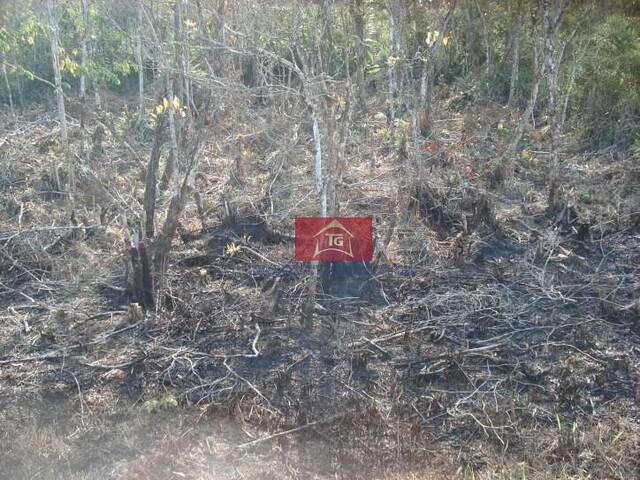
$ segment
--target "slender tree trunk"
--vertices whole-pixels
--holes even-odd
[[[58,113],[61,135],[61,146],[66,157],[68,157],[68,135],[64,94],[62,88],[62,76],[60,66],[59,51],[58,28],[57,20],[55,16],[55,9],[54,0],[46,0],[47,15],[50,31],[50,45],[57,101]],[[67,158],[69,163],[68,167],[69,189],[72,193],[75,187],[74,173],[71,161]],[[60,191],[64,188],[61,184],[58,171],[58,165],[53,165],[52,177],[55,181],[57,190]]]
[[[143,45],[143,0],[137,0],[137,30],[135,52],[138,74],[138,124],[143,121],[145,113],[144,82]]]
[[[11,113],[15,119],[15,114],[13,97],[12,92],[11,86],[8,75],[6,65],[4,62],[4,56],[0,60],[3,60],[2,67],[2,71],[3,77],[7,91],[9,104]]]
[[[518,149],[523,136],[525,128],[533,114],[536,106],[539,92],[540,83],[545,71],[544,65],[539,58],[539,48],[534,47],[534,78],[531,92],[527,107],[519,122],[515,133],[508,150],[512,153],[516,152]]]
[[[308,105],[310,106],[313,125],[314,151],[314,165],[316,193],[318,196],[320,207],[320,216],[324,218],[327,214],[327,199],[324,179],[323,176],[322,139],[321,135],[317,108],[312,99],[307,99]],[[319,265],[317,261],[313,261],[311,267],[312,267],[310,279],[308,287],[308,294],[307,299],[303,308],[303,316],[302,327],[308,330],[312,328],[313,324],[313,315],[316,299],[318,285],[319,269]]]
[[[428,137],[431,135],[433,92],[433,84],[434,68],[432,59],[429,55],[422,64],[422,72],[420,82],[420,88],[418,98],[417,131],[422,137]]]
[[[228,0],[218,0],[217,19],[217,23],[216,28],[217,32],[217,40],[223,48],[217,56],[216,67],[216,75],[223,78],[227,73],[228,68],[227,61],[228,53],[223,49],[226,45],[227,36],[226,33],[226,17],[228,6],[227,4]]]
[[[23,80],[22,76],[18,75],[15,79],[15,83],[17,92],[17,104],[20,106],[24,106],[25,103],[23,87]],[[18,65],[18,61],[17,56],[14,51],[12,54],[12,65]]]
[[[58,111],[58,115],[61,131],[61,138],[63,149],[66,151],[68,147],[68,136],[64,96],[62,88],[62,76],[60,68],[59,50],[58,29],[57,19],[55,17],[55,9],[54,0],[47,0],[46,2],[48,21],[50,29],[50,46],[52,59],[52,63],[57,100]]]
[[[190,107],[192,106],[191,93],[191,83],[189,77],[190,64],[188,51],[186,43],[186,38],[183,26],[184,20],[184,12],[186,5],[185,0],[176,0],[174,8],[174,36],[176,44],[176,64],[178,67],[180,81],[179,81],[177,90],[178,96],[182,104]]]
[[[327,202],[323,176],[322,153],[322,141],[318,117],[315,107],[312,113],[314,147],[315,149],[314,160],[315,180],[316,190],[320,203],[320,216],[326,216],[327,210]]]
[[[465,45],[466,47],[463,52],[465,60],[465,74],[469,74],[476,66],[477,58],[475,54],[475,49],[472,49],[472,46],[475,42],[476,38],[475,27],[475,23],[472,17],[472,9],[473,7],[469,1],[465,1],[463,4],[462,10],[464,14],[466,27],[464,29]]]
[[[324,110],[324,123],[326,127],[326,146],[327,153],[326,157],[327,161],[324,175],[325,179],[322,199],[325,212],[323,216],[335,216],[337,211],[337,192],[336,187],[338,174],[338,153],[336,149],[336,113],[331,105],[325,101]]]
[[[577,24],[567,40],[562,40],[559,33],[568,4],[570,0],[559,0],[552,10],[549,5],[549,1],[541,0],[544,18],[544,61],[546,66],[548,90],[548,108],[551,121],[550,124],[551,160],[549,174],[549,188],[548,209],[553,212],[558,208],[560,199],[558,198],[560,175],[560,161],[558,149],[558,140],[560,136],[560,112],[558,108],[559,84],[558,86],[559,73],[565,50],[567,45],[577,30]]]
[[[392,125],[395,119],[396,111],[396,106],[398,94],[398,73],[399,51],[399,30],[398,19],[396,16],[396,3],[392,1],[388,11],[389,32],[391,48],[391,54],[388,60],[387,72],[388,80],[388,114],[387,116]]]
[[[200,47],[202,50],[202,58],[206,66],[210,85],[210,88],[213,88],[214,79],[216,76],[215,68],[211,65],[209,38],[211,37],[211,33],[205,21],[202,5],[200,0],[196,0],[196,9],[198,17],[198,26],[200,38]]]
[[[126,236],[125,243],[128,255],[127,270],[127,280],[128,292],[131,298],[140,304],[146,310],[151,310],[155,308],[154,281],[150,258],[149,243],[148,239],[144,238],[141,231],[130,232],[125,228]],[[126,227],[126,220],[122,223]]]
[[[165,131],[164,131],[161,118],[156,128],[152,150],[150,159],[146,169],[144,198],[143,202],[145,215],[144,220],[144,232],[147,239],[153,239],[155,232],[155,214],[157,175]]]
[[[427,45],[425,57],[422,63],[422,70],[416,115],[417,129],[421,136],[428,137],[432,134],[432,112],[434,84],[436,71],[435,66],[436,58],[442,44],[442,38],[447,37],[450,22],[457,4],[457,0],[454,0],[449,6],[449,10],[443,19],[439,28],[440,36],[434,39],[430,45]]]
[[[175,113],[173,105],[174,91],[173,87],[174,82],[168,69],[167,68],[166,77],[166,84],[167,94],[170,104],[167,114],[169,130],[170,147],[169,156],[166,163],[162,178],[161,187],[163,191],[167,190],[173,179],[178,161],[178,142]]]
[[[175,60],[179,75],[178,74],[179,81],[177,85],[176,92],[181,102],[184,103],[185,95],[186,97],[184,78],[185,67],[183,61],[183,56],[182,52],[183,48],[182,27],[182,0],[175,0],[174,7],[174,41],[176,46],[175,49]]]
[[[100,111],[102,110],[102,100],[100,92],[99,85],[95,84],[97,85],[94,85],[94,100],[95,110],[99,112]]]
[[[165,53],[167,49],[165,42],[162,41],[158,34],[151,14],[142,9],[142,13],[147,16],[149,30],[157,47],[153,50],[159,69],[163,73],[166,90],[166,95],[169,105],[166,111],[169,131],[170,149],[169,154],[162,177],[161,184],[161,190],[166,191],[173,179],[178,160],[178,138],[174,107],[173,105],[174,93],[174,81],[171,68],[171,57]]]
[[[84,154],[86,147],[85,131],[87,120],[86,85],[86,72],[88,56],[88,49],[87,45],[88,39],[89,20],[88,15],[88,0],[81,0],[81,9],[83,26],[82,29],[81,52],[81,64],[80,89],[81,115],[80,113],[81,145],[82,154]]]
[[[355,77],[357,88],[358,108],[361,112],[366,113],[366,95],[365,72],[366,55],[365,32],[365,20],[366,16],[364,0],[353,0],[351,8],[354,24],[354,28],[356,40],[356,73]]]
[[[520,23],[522,19],[521,13],[519,13],[512,26],[512,58],[511,73],[509,94],[508,101],[508,105],[512,107],[514,103],[517,91],[517,87],[519,78],[519,66],[520,58],[519,60],[520,36]],[[518,8],[521,9],[521,2],[518,2]]]
[[[570,97],[573,87],[575,80],[577,70],[578,60],[577,55],[573,61],[563,100],[562,109],[560,117],[559,128],[563,129],[566,122],[567,113]]]
[[[340,124],[339,141],[337,146],[336,163],[336,170],[337,176],[336,183],[336,187],[342,184],[343,176],[345,171],[346,161],[346,149],[352,124],[353,104],[353,91],[350,85],[348,88],[346,100],[346,105],[340,117]]]
[[[20,106],[24,106],[23,80],[21,75],[17,75],[15,79],[17,81],[15,82],[17,93],[17,101]],[[12,14],[10,18],[10,24],[12,31],[16,31],[18,27],[18,11],[17,0],[13,0],[12,5]],[[17,55],[14,49],[11,54],[11,58],[12,64],[17,66],[18,62]]]
[[[487,27],[484,15],[477,0],[475,0],[475,4],[481,21],[483,36],[483,41],[485,48],[485,79],[487,94],[491,93],[490,92],[490,86],[491,58],[490,44],[488,38],[488,34]]]

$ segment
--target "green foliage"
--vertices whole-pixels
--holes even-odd
[[[178,400],[172,395],[167,393],[158,399],[154,399],[145,401],[142,407],[145,412],[149,414],[153,414],[160,411],[177,409],[178,405]]]
[[[637,23],[632,19],[618,15],[610,15],[596,28],[586,55],[577,83],[576,96],[573,108],[577,114],[585,141],[593,148],[597,148],[615,144],[626,147],[633,143],[640,134],[640,38]]]
[[[93,2],[89,9],[90,47],[93,53],[84,70],[80,66],[80,47],[83,30],[80,2],[73,0],[59,0],[56,4],[56,12],[59,20],[60,54],[60,65],[63,76],[63,84],[67,90],[77,88],[80,75],[84,74],[91,85],[115,88],[120,87],[124,80],[134,75],[135,64],[131,47],[132,15],[117,2]],[[13,92],[20,91],[25,102],[37,101],[51,94],[51,86],[40,80],[53,81],[49,37],[50,32],[43,5],[38,9],[20,9],[12,19],[14,26],[0,26],[0,56],[9,64],[8,73],[10,85]],[[0,88],[0,103],[7,101],[7,94],[5,88]]]
[[[13,20],[17,23],[13,29],[8,26],[0,28],[0,57],[7,62],[8,79],[12,90],[20,90],[24,96],[30,99],[37,99],[41,97],[41,92],[45,89],[44,84],[36,79],[36,77],[50,78],[51,74],[51,64],[48,45],[48,28],[44,21],[36,16],[34,12],[26,11],[21,13]],[[6,101],[7,94],[5,90],[0,89],[0,102]]]
[[[404,0],[394,3],[399,46],[398,52],[391,43],[388,3],[372,0],[363,0],[364,70],[368,79],[376,81],[378,92],[382,92],[388,65],[395,65],[400,88],[408,96],[417,91],[425,61],[434,67],[434,82],[464,86],[465,92],[458,100],[491,101],[505,104],[508,99],[512,73],[513,33],[520,32],[519,67],[514,107],[524,110],[534,81],[534,45],[541,43],[541,18],[535,4],[527,2],[505,4],[496,0],[458,3],[446,33],[441,32],[450,2],[420,2]],[[613,0],[610,4],[596,6],[589,16],[573,2],[560,29],[561,39],[567,39],[574,25],[578,25],[577,35],[566,49],[559,76],[561,108],[574,60],[577,66],[575,84],[570,90],[568,120],[590,147],[597,148],[613,144],[629,146],[640,137],[640,38],[637,17],[640,13],[640,0]],[[336,78],[355,77],[362,50],[354,30],[357,18],[349,3],[332,2],[329,13],[322,9],[322,2],[282,3],[260,5],[248,3],[258,15],[249,14],[254,45],[302,67],[304,55],[313,63],[311,52],[320,50],[322,65],[307,65],[313,70],[319,69]],[[85,30],[79,0],[56,0],[56,14],[59,24],[63,85],[67,95],[77,89],[80,75],[84,75],[90,88],[109,88],[123,92],[137,84],[137,67],[133,53],[138,29],[135,3],[126,0],[92,1],[89,8],[89,60],[82,67],[80,47]],[[0,29],[0,57],[6,64],[10,89],[18,101],[38,101],[51,95],[52,70],[47,19],[43,5],[36,2],[29,8],[20,8]],[[157,40],[163,41],[165,59],[174,68],[177,45],[173,41],[173,2],[148,2],[150,18],[155,27],[144,25],[142,33],[147,81],[151,81],[157,64]],[[210,11],[201,20],[189,9],[183,24],[190,43],[189,53],[192,77],[206,82],[211,52],[200,43],[200,30],[204,28],[213,45],[219,35],[216,16]],[[241,55],[242,81],[249,87],[257,87],[259,68],[269,68],[274,79],[284,83],[295,77],[283,61],[260,65],[261,58],[250,54]],[[543,80],[535,114],[536,118],[549,118],[547,107],[548,89]],[[426,55],[433,42],[441,42],[435,57]],[[231,39],[232,48],[246,49],[245,40]],[[8,95],[3,81],[0,87],[0,102],[6,102]],[[505,130],[497,133],[506,138],[513,133]]]

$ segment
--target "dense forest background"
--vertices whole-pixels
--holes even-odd
[[[99,92],[130,96],[140,87],[138,105],[129,112],[146,120],[160,89],[173,89],[181,101],[200,101],[231,89],[248,97],[273,96],[276,84],[297,87],[301,71],[310,83],[306,101],[318,101],[316,97],[342,93],[347,81],[355,86],[359,112],[372,92],[389,91],[388,114],[398,118],[410,117],[418,96],[422,103],[431,103],[435,86],[454,96],[461,91],[472,98],[457,99],[459,103],[478,101],[507,105],[523,113],[530,102],[533,118],[548,122],[552,115],[562,115],[558,121],[580,137],[582,147],[592,149],[613,145],[631,147],[637,137],[638,88],[638,57],[637,18],[640,8],[636,1],[588,2],[419,2],[268,2],[258,5],[251,2],[178,2],[102,2],[64,1],[39,3],[3,1],[1,39],[3,87],[0,100],[10,108],[24,107],[51,98],[51,89],[60,87],[70,103],[83,102],[100,110]],[[51,67],[51,51],[55,46],[59,81]],[[292,102],[301,92],[280,91],[279,95]],[[314,84],[325,79],[327,91],[314,92]],[[218,101],[213,110],[224,110]]]
[[[640,477],[640,276],[640,1],[494,0],[0,0],[0,473],[8,478],[620,478]],[[372,263],[303,266],[293,261],[293,219],[297,216],[372,216],[376,246]]]

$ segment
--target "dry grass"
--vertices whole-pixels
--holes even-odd
[[[462,115],[439,122],[437,133],[448,154],[428,152],[428,194],[413,202],[407,181],[411,168],[397,161],[398,136],[388,134],[352,138],[341,206],[346,215],[373,215],[380,238],[396,222],[379,277],[389,303],[356,306],[345,301],[334,316],[319,304],[313,329],[305,331],[298,327],[306,278],[284,278],[276,306],[265,293],[271,284],[267,277],[247,274],[258,263],[286,264],[290,259],[290,245],[266,246],[255,240],[232,239],[242,248],[235,256],[225,253],[224,244],[208,251],[203,241],[176,244],[158,311],[140,322],[126,311],[121,225],[114,214],[100,225],[100,208],[85,191],[75,201],[76,216],[86,218],[84,239],[72,237],[70,202],[42,194],[55,152],[55,123],[43,112],[33,112],[31,120],[8,126],[0,136],[6,146],[1,160],[0,289],[0,471],[9,478],[230,479],[234,478],[525,479],[635,478],[639,476],[640,328],[637,311],[627,307],[637,300],[640,242],[632,218],[635,187],[625,193],[627,163],[594,156],[567,160],[562,191],[566,204],[591,226],[588,238],[580,240],[569,221],[545,216],[544,159],[540,153],[516,160],[515,176],[498,192],[486,188],[493,165],[485,159],[497,146],[487,139],[487,125],[462,130]],[[198,181],[210,227],[218,224],[221,193],[229,194],[241,211],[268,211],[271,225],[290,232],[292,215],[315,213],[310,151],[305,138],[292,144],[292,124],[274,125],[255,119],[257,132],[239,153],[227,128],[211,132]],[[105,157],[90,167],[118,209],[132,218],[139,214],[142,194],[140,169],[120,140],[107,135]],[[181,232],[195,232],[201,227],[194,204],[187,206]],[[209,264],[187,269],[179,262],[206,253]],[[237,154],[244,163],[244,179],[233,174]],[[381,130],[371,119],[361,119],[362,131]],[[133,143],[140,158],[148,158],[148,144]],[[270,435],[300,427],[302,431],[269,439]],[[265,439],[250,449],[236,448],[255,439]],[[411,267],[404,274],[389,267],[394,263]],[[602,192],[603,178],[619,187]],[[234,118],[227,121],[246,127],[248,119]]]

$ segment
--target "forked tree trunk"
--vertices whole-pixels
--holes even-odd
[[[156,278],[161,278],[165,272],[166,266],[166,259],[177,230],[178,222],[186,204],[187,199],[192,191],[197,167],[204,143],[204,134],[201,128],[195,141],[192,150],[184,157],[187,162],[183,179],[179,187],[172,197],[169,204],[165,221],[153,242],[151,250],[153,257],[153,265]]]
[[[147,166],[145,181],[144,208],[144,220],[140,226],[133,234],[129,234],[127,239],[129,252],[128,288],[130,295],[144,306],[148,310],[154,308],[157,290],[162,286],[163,277],[166,269],[166,261],[171,249],[171,245],[176,234],[177,227],[188,197],[192,190],[195,174],[204,143],[204,135],[202,126],[200,126],[192,149],[185,155],[187,162],[182,182],[177,190],[171,198],[165,219],[159,232],[155,234],[155,205],[156,177],[163,139],[163,127],[159,124],[156,130],[156,135],[151,156]]]

